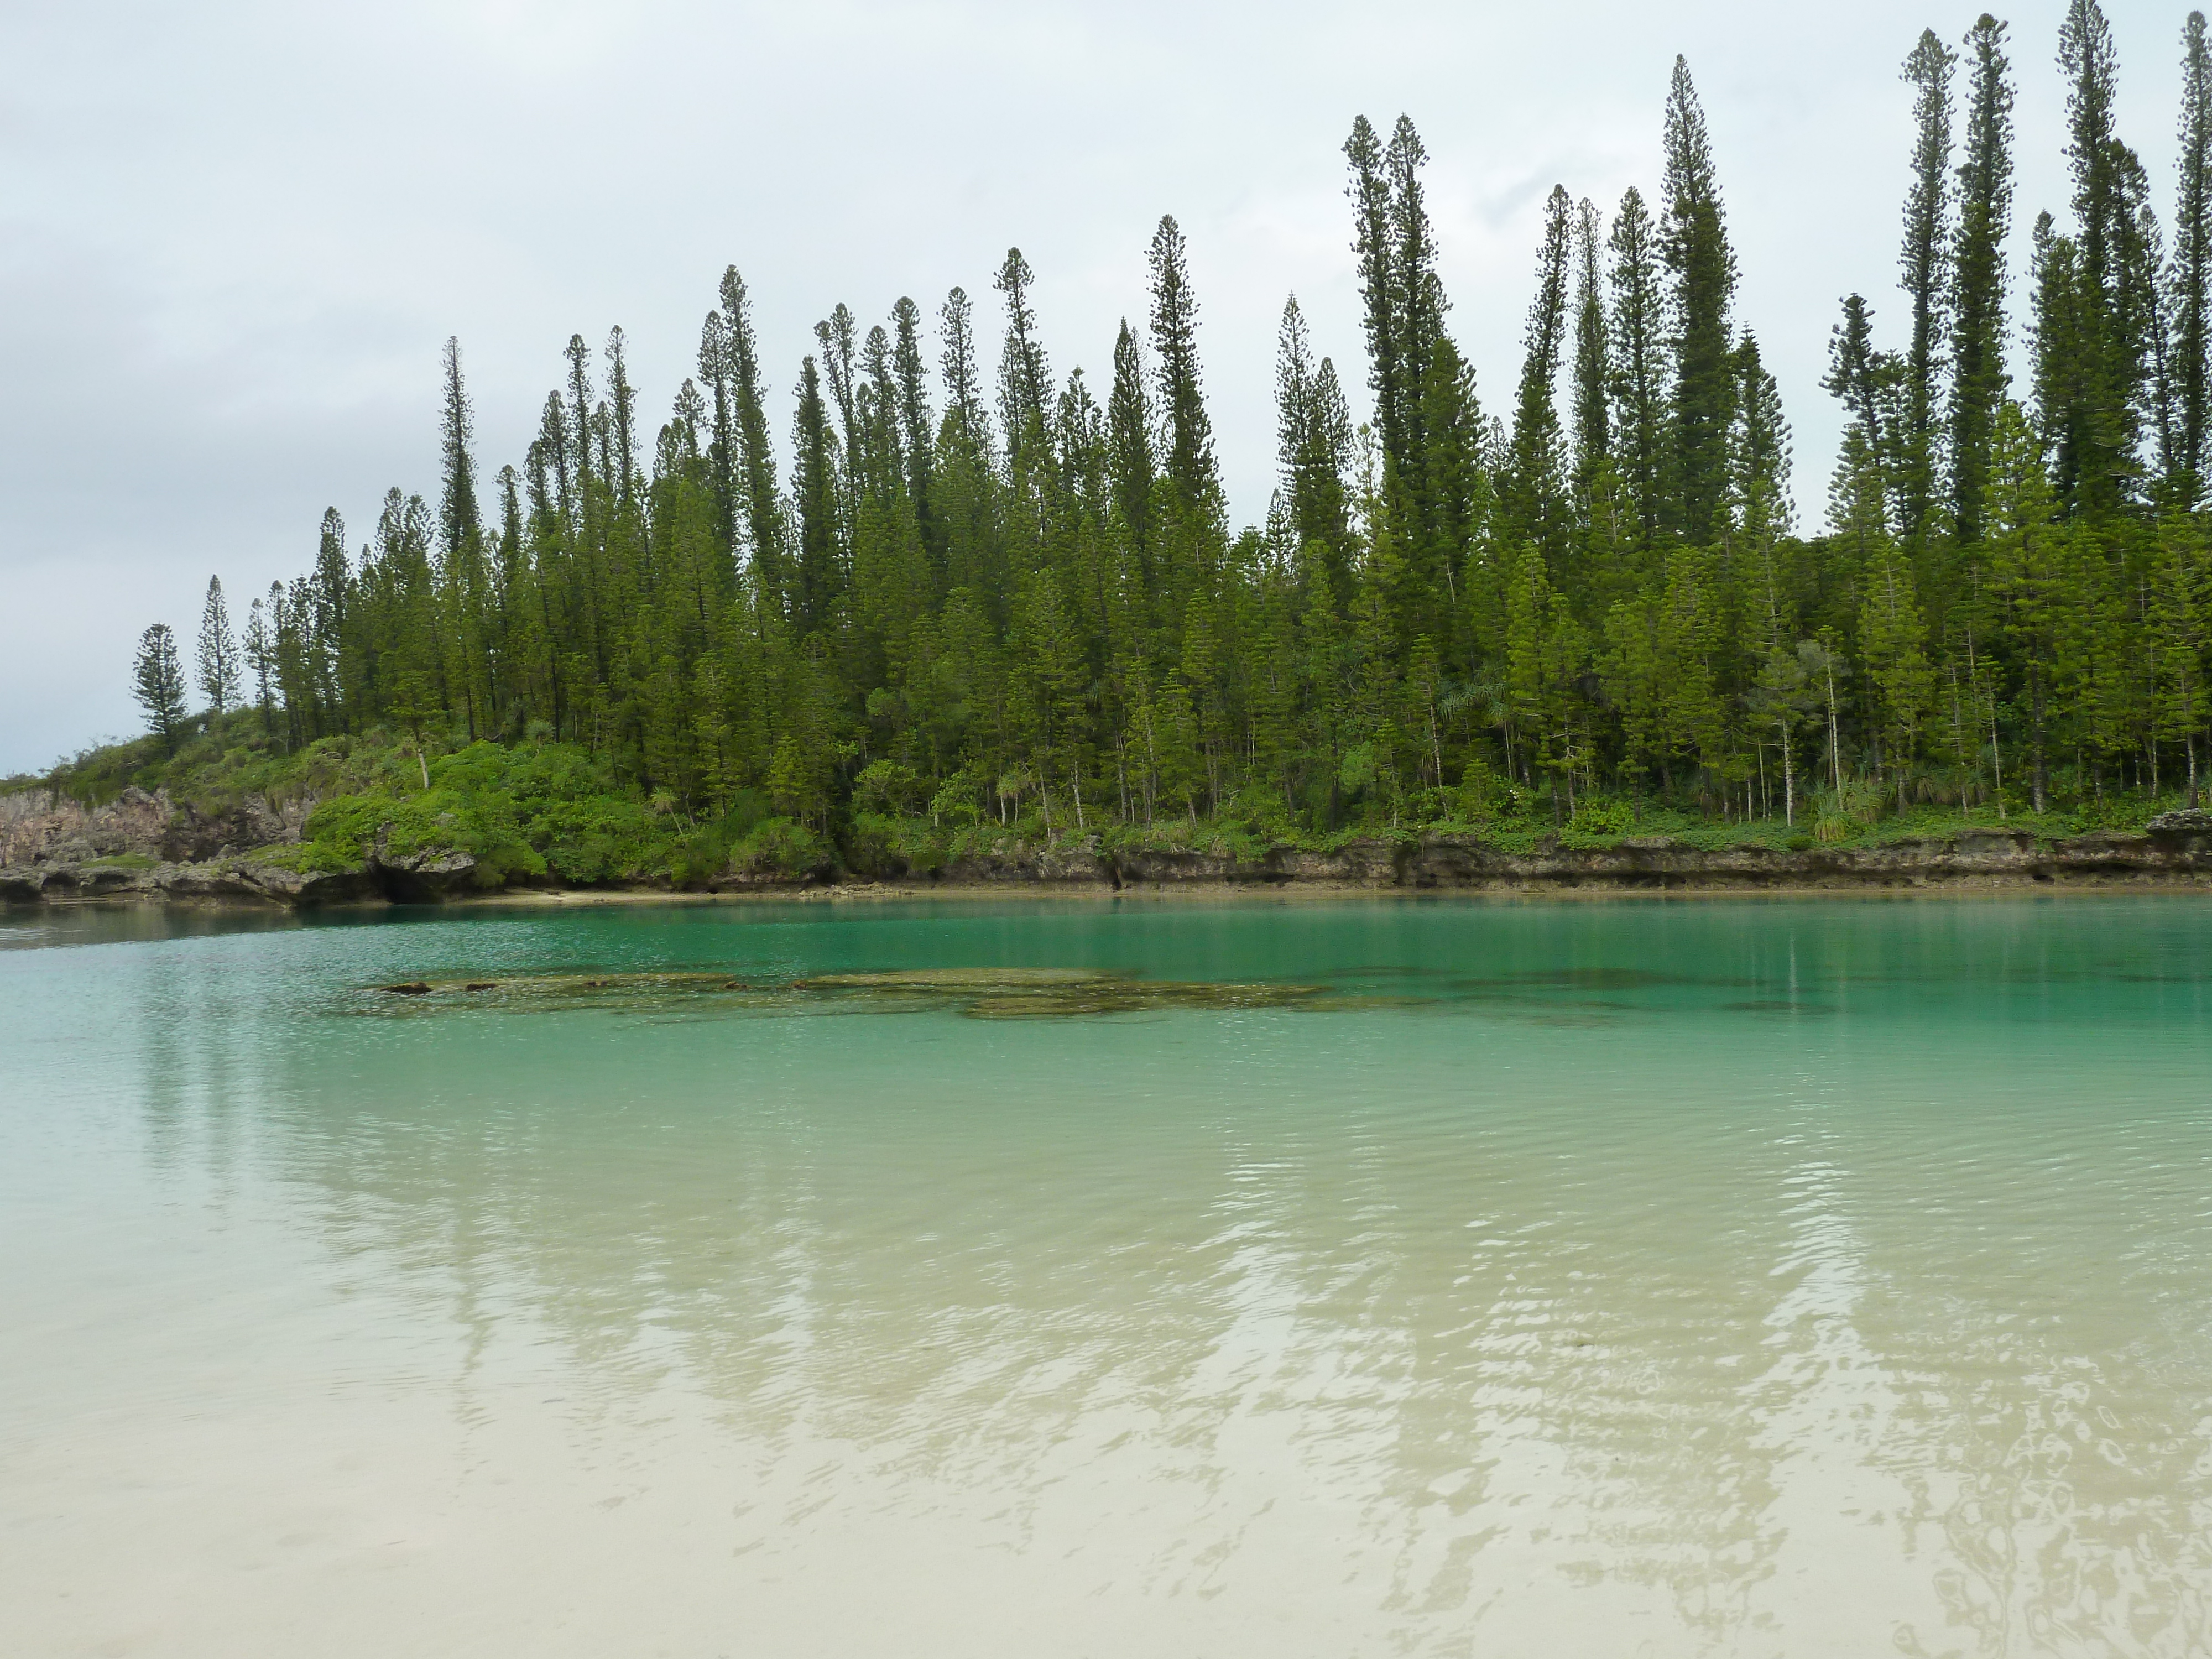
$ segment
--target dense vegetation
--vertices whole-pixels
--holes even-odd
[[[646,451],[619,329],[597,356],[577,337],[526,456],[481,485],[458,344],[446,346],[442,478],[435,505],[396,489],[359,551],[333,510],[312,570],[252,601],[239,641],[214,585],[196,659],[208,716],[191,716],[174,640],[149,629],[137,676],[155,738],[57,778],[166,777],[191,753],[194,778],[321,780],[316,840],[335,857],[379,823],[467,828],[514,869],[587,880],[738,857],[927,864],[960,837],[997,832],[1313,839],[1437,824],[1596,834],[1638,824],[1833,837],[1927,812],[2118,823],[2195,787],[2207,727],[2212,527],[2204,483],[2212,420],[2212,58],[2201,13],[2189,15],[2170,250],[2144,167],[2114,130],[2114,47],[2095,0],[2072,0],[2061,35],[2072,199],[2032,224],[2019,386],[2007,371],[2014,88],[2005,25],[1984,15],[1954,50],[1925,33],[1904,65],[1917,118],[1901,229],[1905,324],[1884,347],[1862,296],[1844,300],[1826,386],[1850,412],[1822,534],[1792,521],[1790,431],[1753,331],[1735,312],[1737,270],[1705,119],[1679,59],[1663,117],[1663,185],[1605,213],[1557,188],[1547,204],[1522,371],[1503,415],[1486,412],[1449,325],[1413,125],[1356,123],[1345,146],[1373,419],[1355,426],[1337,369],[1285,306],[1277,375],[1281,480],[1265,526],[1232,531],[1218,477],[1183,235],[1164,218],[1149,247],[1151,314],[1115,340],[1108,385],[1053,373],[1018,249],[996,275],[1004,338],[988,386],[975,307],[953,289],[930,340],[910,299],[871,329],[837,305],[799,370],[788,450],[779,450],[743,279],[726,271],[689,380]]]

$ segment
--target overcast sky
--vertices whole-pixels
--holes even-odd
[[[735,262],[750,284],[781,434],[812,324],[842,300],[869,323],[910,293],[930,315],[952,284],[994,307],[989,278],[1010,243],[1024,250],[1054,368],[1108,375],[1116,319],[1144,313],[1144,248],[1160,214],[1175,213],[1188,238],[1220,457],[1237,523],[1261,519],[1273,483],[1272,352],[1280,307],[1292,291],[1364,410],[1364,376],[1340,147],[1354,116],[1413,116],[1432,157],[1428,182],[1455,329],[1488,411],[1509,410],[1544,197],[1555,181],[1608,210],[1632,183],[1656,195],[1663,100],[1674,54],[1686,53],[1708,115],[1741,276],[1738,318],[1758,332],[1795,426],[1798,500],[1816,528],[1839,422],[1817,384],[1838,295],[1862,289],[1893,344],[1902,307],[1893,283],[1911,112],[1897,68],[1925,25],[1956,43],[1973,5],[1577,3],[1162,4],[586,3],[586,0],[383,0],[374,6],[0,2],[0,775],[138,726],[126,679],[136,636],[156,619],[191,638],[209,574],[220,573],[234,606],[311,561],[322,509],[337,505],[359,544],[388,485],[434,495],[438,349],[449,333],[462,340],[485,472],[520,457],[569,335],[625,328],[652,431],[687,372],[722,268]],[[2182,4],[2106,0],[2122,61],[2121,126],[2171,203]],[[2014,316],[2033,212],[2063,209],[2063,94],[2053,65],[2061,0],[2010,13],[2021,94]]]

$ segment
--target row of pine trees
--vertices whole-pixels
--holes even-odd
[[[2012,317],[2014,78],[2007,25],[1984,15],[1955,48],[1926,32],[1904,64],[1917,120],[1901,232],[1903,320],[1885,344],[1861,295],[1844,299],[1824,385],[1849,411],[1823,534],[1794,522],[1789,428],[1754,331],[1736,313],[1737,267],[1709,131],[1686,65],[1678,59],[1664,112],[1662,185],[1604,210],[1557,188],[1547,205],[1518,385],[1488,411],[1452,333],[1413,124],[1355,124],[1345,146],[1372,420],[1356,425],[1337,367],[1316,351],[1295,298],[1283,311],[1276,386],[1281,478],[1265,526],[1232,530],[1218,471],[1185,238],[1164,217],[1148,247],[1150,315],[1121,327],[1103,386],[1049,359],[1023,255],[1010,249],[994,282],[999,361],[988,371],[978,305],[956,288],[932,320],[906,298],[872,327],[841,303],[817,327],[782,447],[742,277],[727,270],[671,415],[647,442],[619,329],[597,354],[577,337],[522,464],[480,480],[458,344],[445,348],[442,483],[434,505],[395,489],[359,550],[332,510],[313,569],[252,600],[237,647],[213,589],[198,676],[212,704],[254,702],[286,744],[382,727],[428,746],[538,737],[589,745],[654,797],[702,813],[748,789],[818,827],[860,805],[961,821],[1034,816],[1052,831],[1236,813],[1316,829],[1433,819],[1519,801],[1564,816],[1590,794],[1656,793],[1712,814],[1795,817],[1811,792],[1961,805],[2194,787],[2211,713],[2212,520],[2205,512],[2212,310],[2212,58],[2201,13],[2185,21],[2179,188],[2163,230],[2145,168],[2114,129],[2115,49],[2097,0],[2071,0],[2060,38],[2073,198],[2028,231],[2024,316]]]

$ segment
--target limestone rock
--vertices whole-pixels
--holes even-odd
[[[476,885],[477,861],[473,854],[449,847],[426,848],[397,857],[380,849],[370,855],[365,868],[386,896],[402,902],[439,902],[471,890]]]
[[[306,799],[277,805],[255,794],[220,812],[206,813],[189,803],[174,803],[165,791],[152,793],[130,786],[112,801],[93,807],[41,787],[0,794],[0,865],[82,864],[104,858],[137,856],[170,862],[204,862],[234,848],[296,842],[313,800]]]
[[[2212,811],[2199,808],[2183,808],[2160,814],[2150,819],[2145,828],[2148,834],[2154,836],[2169,837],[2212,836]]]

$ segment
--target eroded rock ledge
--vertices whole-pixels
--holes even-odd
[[[2212,812],[2168,813],[2141,833],[2106,832],[2054,840],[1985,826],[1944,836],[1788,852],[1753,845],[1699,849],[1665,837],[1629,837],[1601,848],[1573,848],[1544,842],[1531,854],[1504,852],[1475,836],[1433,835],[1413,841],[1357,841],[1329,853],[1279,848],[1253,859],[1192,850],[1108,850],[1098,845],[1043,848],[1014,844],[932,873],[891,874],[884,879],[910,890],[1249,890],[1304,886],[1395,891],[1610,890],[1907,889],[2022,884],[2212,885]],[[155,858],[135,847],[173,844],[174,830],[155,820],[161,803],[151,797],[118,806],[137,817],[133,847],[90,857],[38,857],[0,869],[0,902],[248,902],[301,907],[367,902],[446,902],[479,893],[475,860],[465,852],[438,848],[394,858],[372,853],[359,866],[338,872],[301,872],[284,863],[282,842],[241,854],[224,847],[211,858]],[[726,874],[710,890],[774,891],[871,884],[828,870],[799,876]],[[94,844],[88,833],[66,852]]]
[[[2212,883],[2212,814],[2191,814],[2204,823],[2154,828],[2144,833],[2105,832],[2057,840],[1979,827],[1945,836],[1789,851],[1753,845],[1700,849],[1663,836],[1627,837],[1600,848],[1570,848],[1547,840],[1530,854],[1506,853],[1474,836],[1433,836],[1413,842],[1358,842],[1329,854],[1282,849],[1248,862],[1195,853],[1146,853],[1099,860],[1103,878],[1139,887],[1209,880],[1229,884],[1330,883],[1404,890],[1590,887],[1623,890],[1912,887],[1980,883]]]
[[[171,799],[166,791],[151,793],[128,787],[113,800],[93,808],[42,787],[0,794],[0,866],[15,871],[40,865],[72,866],[113,858],[147,858],[172,864],[221,861],[237,852],[297,842],[313,799],[276,805],[257,793],[223,812],[210,814]]]
[[[444,848],[394,856],[380,846],[355,867],[337,871],[301,870],[291,860],[313,800],[274,804],[257,794],[218,814],[131,787],[112,801],[94,808],[40,788],[0,795],[0,903],[113,902],[258,902],[299,907],[370,901],[426,902],[449,898],[474,889],[476,860],[465,852]]]

